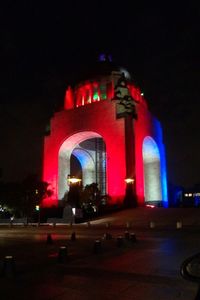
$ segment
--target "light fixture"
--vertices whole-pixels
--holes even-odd
[[[127,184],[133,184],[134,183],[134,179],[130,178],[126,178],[125,181]]]
[[[70,177],[70,175],[68,175],[67,182],[68,180],[68,184],[74,184],[82,182],[81,181],[81,179],[74,177]]]

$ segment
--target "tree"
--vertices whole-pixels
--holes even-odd
[[[14,215],[19,216],[27,216],[25,217],[31,216],[35,209],[36,205],[40,205],[42,199],[51,194],[51,191],[48,190],[48,183],[39,180],[37,175],[29,175],[20,183],[0,183],[0,204],[4,207],[11,211]]]
[[[91,183],[93,184],[86,185],[81,194],[81,203],[89,204],[97,206],[99,205],[100,197],[100,192],[98,188],[98,184],[96,183]]]

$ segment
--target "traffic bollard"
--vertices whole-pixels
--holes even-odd
[[[67,260],[68,253],[67,248],[66,246],[62,246],[59,248],[58,257],[58,262],[61,263],[65,263]]]

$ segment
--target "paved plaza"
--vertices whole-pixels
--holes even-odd
[[[49,226],[45,225],[37,226],[0,226],[0,266],[1,270],[0,285],[0,300],[21,299],[53,300],[76,299],[84,300],[94,299],[153,300],[158,298],[162,300],[181,299],[187,300],[194,299],[197,289],[197,284],[184,280],[180,275],[180,265],[187,257],[200,252],[200,210],[191,208],[163,209],[138,208],[121,211],[83,224]],[[134,237],[135,233],[136,241],[129,237]],[[7,255],[8,259],[4,260]]]

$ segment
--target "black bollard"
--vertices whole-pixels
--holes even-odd
[[[106,224],[106,228],[109,228],[110,226],[110,222],[107,222]]]
[[[3,266],[1,274],[4,278],[5,277],[11,278],[15,277],[16,273],[15,264],[13,256],[5,256],[3,263]]]
[[[101,241],[99,240],[95,240],[93,250],[94,253],[97,254],[101,252]]]
[[[67,253],[67,248],[66,246],[62,246],[59,248],[58,257],[58,262],[61,263],[65,263],[67,261],[68,251]]]
[[[126,222],[126,227],[127,229],[131,227],[131,223],[129,222],[130,221]]]
[[[124,235],[126,240],[129,240],[130,239],[130,235],[128,231],[127,232],[126,230]]]
[[[130,233],[130,241],[132,242],[136,242],[136,237],[135,233]]]
[[[51,234],[47,234],[47,238],[46,243],[50,245],[51,244],[53,244],[53,240]]]
[[[104,239],[107,240],[111,240],[112,239],[112,235],[109,233],[105,233],[104,235]]]
[[[71,241],[75,241],[76,239],[76,233],[74,232],[72,232],[71,237]]]
[[[123,243],[123,237],[122,236],[118,236],[117,239],[117,245],[118,247],[122,247]]]

